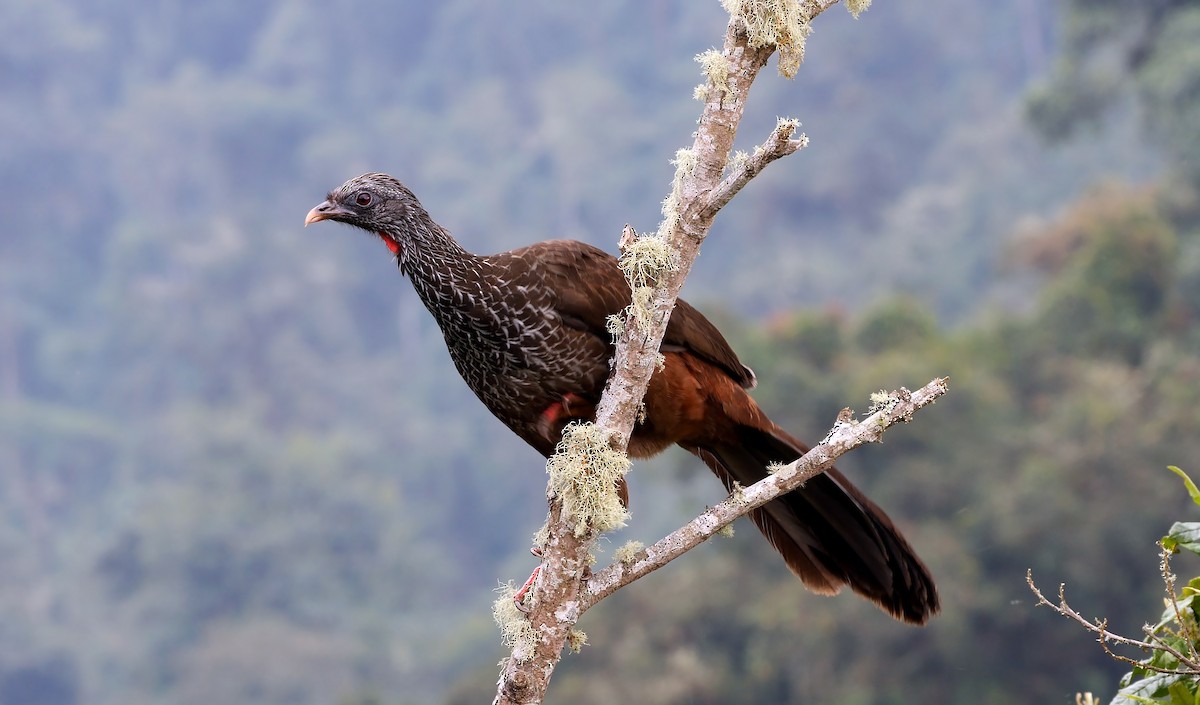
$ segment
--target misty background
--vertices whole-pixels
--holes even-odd
[[[381,244],[343,226],[300,227],[328,190],[367,170],[396,174],[471,251],[498,251],[553,237],[579,238],[612,251],[624,225],[654,230],[677,148],[691,144],[700,72],[692,57],[720,43],[727,17],[716,0],[575,3],[471,1],[109,2],[8,0],[0,9],[0,194],[0,705],[280,704],[389,705],[490,700],[502,648],[489,611],[496,584],[528,576],[530,537],[545,518],[543,461],[485,411],[453,371],[438,331]],[[1193,508],[1166,464],[1200,471],[1196,392],[1200,382],[1200,10],[1183,0],[1018,0],[1008,3],[880,0],[856,21],[839,5],[819,17],[795,81],[766,70],[754,87],[738,145],[749,150],[784,116],[799,118],[812,144],[759,176],[718,218],[683,295],[717,322],[761,380],[755,396],[781,425],[809,440],[822,436],[842,406],[866,407],[869,392],[951,376],[950,396],[879,446],[851,455],[842,468],[897,520],[939,580],[944,612],[923,630],[897,624],[860,598],[809,596],[749,524],[624,591],[583,618],[592,645],[565,659],[550,690],[555,702],[754,703],[1070,702],[1078,689],[1111,695],[1121,672],[1080,629],[1033,605],[1024,574],[1031,566],[1046,592],[1064,580],[1076,608],[1130,634],[1162,610],[1155,540]],[[693,457],[671,452],[632,472],[632,525],[605,545],[654,540],[724,493]]]

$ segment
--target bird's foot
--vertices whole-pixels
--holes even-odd
[[[520,589],[515,593],[513,598],[519,610],[525,613],[529,612],[530,608],[523,605],[524,598],[533,585],[541,569],[541,564],[534,569],[529,577]],[[530,548],[531,554],[540,559],[543,555],[542,549],[536,546]]]
[[[541,571],[542,567],[541,564],[534,569],[529,577],[520,589],[513,596],[514,601],[518,609],[526,614],[530,611],[531,607],[524,605],[524,598],[532,587]]]
[[[533,586],[542,569],[543,565],[537,565],[531,574],[519,590],[514,593],[513,599],[518,609],[527,615],[531,610],[531,606],[524,605],[524,599]],[[591,577],[593,573],[590,565],[585,565],[582,571],[582,580],[586,583]],[[536,546],[530,549],[532,554],[540,559],[543,554],[542,550]]]

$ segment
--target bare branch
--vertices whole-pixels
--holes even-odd
[[[706,86],[697,93],[705,100],[692,147],[676,154],[676,172],[654,248],[668,247],[670,267],[655,267],[651,278],[643,271],[630,277],[635,299],[628,315],[612,326],[616,347],[609,379],[596,412],[596,437],[617,452],[625,453],[650,379],[658,365],[658,350],[679,291],[720,208],[769,162],[797,151],[804,140],[791,138],[797,123],[781,123],[759,153],[740,164],[723,180],[751,84],[777,47],[773,43],[750,39],[744,18],[734,13],[727,26],[722,51],[704,55]],[[542,703],[548,682],[581,612],[596,601],[583,591],[592,546],[599,532],[594,526],[581,527],[564,514],[561,501],[552,497],[543,550],[544,562],[530,593],[532,604],[528,616],[537,643],[516,648],[500,674],[495,704]],[[838,0],[799,0],[801,30],[794,46],[785,47],[792,57],[802,56],[808,21]],[[628,227],[622,238],[623,252],[637,247],[637,235]],[[773,11],[760,0],[747,0],[759,4],[758,10],[782,12],[777,2]],[[815,458],[812,462],[828,464],[833,458]],[[849,0],[863,7],[867,0]]]
[[[1107,655],[1116,660],[1155,672],[1173,675],[1194,676],[1200,673],[1200,663],[1180,652],[1164,640],[1155,635],[1153,629],[1147,626],[1143,628],[1149,640],[1141,641],[1122,636],[1107,629],[1107,621],[1102,619],[1090,621],[1069,606],[1065,598],[1065,585],[1060,584],[1058,604],[1050,602],[1036,586],[1030,568],[1027,572],[1027,583],[1037,598],[1039,605],[1047,606],[1059,614],[1075,621],[1097,636],[1097,640]],[[1166,669],[1155,666],[1144,660],[1140,661],[1116,653],[1109,647],[1109,641],[1150,651],[1164,651],[1175,657],[1187,669]]]
[[[703,195],[715,189],[725,168],[751,83],[775,49],[769,46],[751,48],[741,22],[731,18],[726,30],[723,54],[728,70],[723,76],[722,90],[709,92],[691,151],[683,150],[677,158],[677,171],[659,235],[677,252],[676,265],[657,280],[643,315],[627,315],[616,339],[613,369],[597,409],[596,424],[613,449],[625,452],[650,378],[657,366],[658,350],[679,291],[716,212],[699,217]],[[598,533],[591,527],[578,536],[573,523],[564,519],[561,502],[551,501],[543,565],[531,592],[532,604],[528,617],[539,638],[531,653],[515,651],[504,667],[497,686],[496,704],[541,702],[553,671],[580,613],[584,574],[588,568],[589,550]],[[629,228],[622,240],[631,244]]]
[[[881,440],[884,431],[895,423],[910,421],[914,412],[932,403],[947,392],[947,380],[939,377],[912,394],[903,388],[889,395],[890,403],[883,403],[879,409],[861,421],[855,422],[844,412],[825,439],[803,456],[749,487],[742,488],[728,499],[710,508],[687,524],[635,555],[632,561],[618,561],[593,575],[583,596],[583,611],[589,608],[621,587],[656,570],[712,536],[739,517],[796,488],[830,467],[839,456],[861,445]]]
[[[616,343],[613,370],[597,412],[596,425],[609,432],[615,446],[623,450],[631,433],[649,380],[657,365],[657,354],[674,302],[717,212],[705,205],[705,196],[716,188],[725,169],[751,84],[772,53],[773,47],[751,48],[740,22],[731,20],[727,27],[722,56],[727,65],[727,72],[720,78],[709,77],[710,83],[724,79],[719,87],[714,83],[704,107],[692,148],[676,159],[677,173],[659,234],[677,253],[677,266],[660,279],[648,304],[651,314],[645,325],[640,317],[628,317]]]
[[[735,157],[732,171],[707,197],[702,214],[713,216],[733,198],[746,184],[769,164],[782,157],[787,156],[807,146],[808,137],[802,133],[796,140],[791,138],[800,123],[795,121],[781,119],[766,141],[757,147],[753,153],[740,160]]]
[[[543,562],[533,591],[534,605],[527,617],[537,638],[532,645],[524,644],[514,650],[499,678],[494,705],[509,704],[540,703],[543,699],[547,685],[581,612],[579,608],[583,579],[589,569],[589,550],[595,535],[592,531],[576,537],[573,520],[562,518],[562,502],[551,502],[548,522],[549,532],[543,552]],[[513,599],[503,594],[500,599]]]

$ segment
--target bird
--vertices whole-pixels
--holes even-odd
[[[610,370],[614,346],[606,321],[627,307],[632,291],[616,257],[597,247],[574,240],[550,240],[492,255],[473,255],[431,217],[410,189],[388,173],[367,173],[345,182],[306,214],[305,226],[328,220],[353,226],[381,239],[439,326],[456,370],[489,411],[529,445],[548,458],[554,451],[567,422],[592,420]],[[696,456],[716,474],[729,492],[765,477],[773,464],[793,462],[809,448],[772,421],[748,393],[757,380],[713,323],[682,298],[675,305],[660,349],[662,363],[649,382],[642,415],[626,447],[630,458],[647,458],[675,444]],[[924,625],[941,607],[932,574],[885,512],[833,467],[749,514],[752,521],[809,591],[832,595],[847,586],[902,622]]]

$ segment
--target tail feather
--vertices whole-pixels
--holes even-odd
[[[804,486],[750,513],[751,519],[811,591],[833,595],[845,584],[899,619],[922,625],[939,609],[939,598],[929,571],[884,512],[834,468],[809,480]],[[729,490],[735,482],[747,486],[766,476],[769,463],[789,463],[802,455],[808,448],[777,428],[768,431],[740,425],[738,444],[717,443],[703,448],[685,445],[717,474]]]

